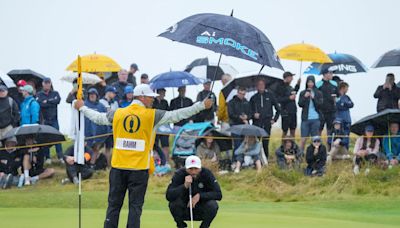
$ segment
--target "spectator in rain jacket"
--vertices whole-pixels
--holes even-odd
[[[324,174],[327,157],[327,153],[326,148],[321,142],[321,138],[319,136],[315,136],[312,140],[312,144],[307,148],[306,157],[307,166],[305,171],[305,175],[310,176],[321,176]]]
[[[119,106],[120,108],[124,108],[130,105],[133,100],[133,87],[131,86],[126,86],[124,89],[124,94],[123,98],[119,101]]]
[[[338,118],[334,120],[333,125],[334,125],[331,133],[328,137],[328,145],[330,146],[330,150],[327,159],[327,163],[329,164],[334,160],[342,160],[349,159],[351,158],[348,151],[349,143],[349,139],[345,133],[343,129],[342,120]]]
[[[389,128],[390,132],[390,136],[394,136],[392,137],[384,137],[383,140],[383,147],[385,154],[390,166],[394,166],[399,164],[400,158],[400,140],[399,123],[390,123]]]
[[[301,164],[302,151],[300,149],[297,145],[292,139],[288,138],[284,138],[282,144],[276,151],[276,155],[278,167],[281,169],[285,169],[292,168],[299,169]]]
[[[278,119],[280,115],[281,109],[279,104],[276,99],[275,95],[270,91],[266,89],[265,80],[258,80],[256,85],[258,92],[252,96],[250,100],[250,104],[252,109],[252,115],[253,125],[263,128],[269,135],[271,132],[271,127]],[[263,139],[263,144],[264,152],[268,160],[269,150],[269,138]],[[276,110],[274,115],[273,108]]]
[[[193,103],[193,101],[189,98],[185,96],[186,92],[186,87],[184,86],[178,88],[178,93],[179,93],[178,97],[171,100],[170,105],[170,110],[176,110],[182,108],[191,106]],[[179,122],[174,124],[174,126],[178,126],[178,127],[182,126],[187,123],[191,121],[192,121],[192,117],[191,119],[187,119],[179,121]]]
[[[399,108],[398,101],[400,98],[400,88],[397,87],[395,83],[395,78],[394,74],[390,73],[388,74],[387,74],[385,83],[377,88],[374,94],[374,98],[378,98],[377,107],[377,112],[380,112],[386,109],[397,109]]]
[[[121,69],[118,73],[118,81],[113,83],[112,86],[117,89],[116,98],[114,98],[118,101],[122,99],[125,93],[124,94],[125,87],[130,86],[132,87],[132,91],[134,87],[133,84],[127,82],[128,78],[128,71],[124,70],[126,69]]]
[[[20,88],[20,89],[23,95],[24,99],[20,106],[21,121],[20,122],[21,125],[28,124],[39,124],[40,120],[39,115],[40,117],[40,106],[39,104],[33,96],[33,87],[30,85],[26,85]]]
[[[220,122],[221,126],[221,131],[226,131],[229,127],[229,123],[228,106],[227,108],[228,103],[227,103],[222,91],[220,91],[218,99],[218,106],[217,113],[218,121]],[[232,76],[228,74],[224,74],[221,78],[222,85],[225,86],[231,79],[232,81]]]
[[[342,123],[342,125],[345,135],[349,135],[350,133],[351,119],[350,113],[350,109],[354,107],[354,104],[350,98],[347,94],[347,93],[349,86],[346,82],[341,82],[339,85],[339,94],[340,94],[338,99],[336,102],[337,111],[336,116],[337,118],[341,119]]]
[[[88,90],[88,99],[85,100],[85,106],[93,110],[100,112],[107,112],[106,107],[99,102],[98,99],[99,99],[97,91],[95,88],[92,88]],[[107,132],[107,126],[99,125],[96,124],[85,117],[85,137],[90,137],[98,135],[106,134]],[[99,138],[91,139],[87,140],[87,143],[89,147],[93,147],[95,143],[104,143],[105,137],[101,137]]]
[[[8,96],[8,89],[5,85],[0,85],[0,117],[1,115],[0,122],[0,139],[10,130],[14,127],[18,126],[20,119],[19,109],[17,104],[14,100],[14,99]],[[2,145],[0,141],[0,146]]]
[[[208,97],[209,96],[213,97],[214,101],[214,104],[212,108],[210,109],[204,110],[197,114],[194,119],[194,122],[206,122],[204,121],[210,122],[214,124],[215,112],[217,108],[216,97],[214,93],[210,91],[211,87],[211,80],[207,79],[207,81],[203,84],[204,90],[198,93],[196,101],[202,101]]]
[[[51,126],[59,130],[58,116],[58,112],[57,107],[59,105],[61,98],[58,92],[53,90],[51,80],[50,78],[45,78],[42,83],[43,90],[37,93],[37,100],[40,105],[41,109],[42,119],[42,124]],[[55,144],[58,159],[63,163],[63,152],[61,144]],[[50,155],[50,151],[48,147],[44,147],[44,151],[46,159],[50,159]]]

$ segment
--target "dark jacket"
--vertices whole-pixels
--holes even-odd
[[[174,110],[175,110],[193,105],[193,101],[190,98],[184,97],[177,96],[179,97],[172,99],[170,103],[170,107],[169,107],[171,111]],[[182,120],[177,123],[173,124],[176,126],[182,126],[189,122],[192,119],[184,119],[186,120]]]
[[[68,95],[66,99],[66,103],[68,103],[72,104],[73,100],[75,100],[77,95],[77,92],[72,92],[74,93],[69,92],[71,93],[68,93]],[[83,89],[83,99],[85,100],[87,98],[87,94],[86,89]]]
[[[133,84],[129,83],[126,83],[117,81],[117,82],[112,83],[111,87],[112,86],[115,87],[117,92],[115,98],[115,100],[119,101],[120,100],[124,97],[124,90],[126,86],[132,86],[134,89]]]
[[[40,106],[41,110],[41,115],[43,122],[43,124],[50,124],[54,122],[58,121],[57,108],[58,104],[59,104],[61,99],[59,94],[57,91],[51,90],[48,93],[41,91],[36,94],[36,99],[38,102]]]
[[[107,126],[102,125],[98,125],[93,122],[87,118],[85,116],[85,137],[90,137],[98,135],[107,134],[108,130]],[[84,103],[85,106],[96,111],[101,112],[107,112],[107,111],[104,105],[97,101],[96,102],[92,102],[87,99]],[[100,137],[100,138],[91,139],[87,140],[88,144],[88,146],[92,146],[95,143],[102,142],[106,139],[104,137]]]
[[[287,155],[293,155],[297,158],[295,159],[300,159],[302,155],[301,151],[297,144],[293,141],[292,140],[292,145],[291,149],[287,150],[284,149],[284,145],[281,145],[275,152],[278,159],[284,159],[284,156]]]
[[[281,82],[275,91],[276,98],[281,108],[281,114],[282,116],[286,116],[290,114],[296,114],[297,110],[296,101],[294,100],[289,99],[293,92],[297,93],[299,91],[300,85],[298,84],[297,83],[294,89],[291,85],[284,82]]]
[[[210,170],[206,169],[207,168],[202,168],[197,178],[193,180],[192,187],[192,195],[200,194],[200,202],[211,200],[222,200],[222,193],[219,185],[216,179]],[[174,201],[180,198],[186,203],[189,201],[189,190],[184,187],[185,178],[188,174],[185,168],[180,168],[182,169],[177,170],[174,175],[170,184],[167,189],[166,195],[166,199],[170,202]]]
[[[74,145],[71,145],[71,146],[67,148],[68,149],[64,152],[64,156],[72,156],[73,158],[74,154]],[[86,146],[85,145],[84,152],[85,154],[89,154],[91,158],[93,156],[93,152],[90,147]],[[85,165],[89,165],[90,164],[90,160],[86,161],[85,159]]]
[[[318,152],[315,156],[314,153],[314,147],[311,143],[310,147],[309,145],[306,152],[306,161],[308,166],[307,167],[312,169],[315,170],[320,170],[325,166],[327,157],[327,153],[326,148],[325,146],[321,144],[319,148]]]
[[[345,95],[341,96],[340,96],[336,103],[337,110],[336,117],[341,119],[343,123],[344,122],[347,123],[351,123],[350,109],[349,111],[349,109],[354,107],[354,103],[352,101],[349,96]]]
[[[268,90],[265,90],[265,92],[261,93],[258,92],[251,97],[250,102],[252,114],[253,124],[260,127],[264,128],[264,126],[268,126],[269,125],[271,120],[277,121],[280,115],[281,109],[279,104],[276,99],[276,98],[273,93]],[[260,113],[260,118],[255,120],[254,115],[255,113]],[[275,109],[275,114],[274,116],[273,109],[274,107]]]
[[[308,120],[308,116],[310,100],[312,99],[315,108],[317,112],[320,116],[320,108],[323,102],[323,99],[322,94],[314,85],[314,88],[312,89],[307,89],[302,91],[299,96],[298,105],[302,108],[302,112],[301,117],[302,121],[304,121]],[[314,94],[314,98],[311,98],[311,96],[307,98],[304,96],[307,91],[311,91],[312,90]],[[315,79],[313,76],[309,76],[306,81],[306,87],[308,81],[311,80],[315,83]]]
[[[228,111],[229,121],[230,125],[237,125],[244,124],[243,120],[241,120],[239,116],[243,114],[247,115],[248,116],[248,120],[250,120],[251,116],[251,107],[249,102],[248,102],[245,97],[242,101],[236,96],[234,96],[232,100],[229,101],[228,106]]]
[[[0,129],[8,126],[11,125],[14,127],[18,126],[18,124],[20,120],[20,115],[18,106],[16,102],[10,97],[7,96],[3,98],[0,98]]]
[[[0,151],[0,172],[2,172],[6,174],[12,174],[13,176],[17,176],[18,174],[18,168],[22,166],[22,155],[23,155],[21,151],[17,149],[13,152],[11,152],[11,153],[5,150]]]
[[[154,98],[153,107],[154,109],[165,110],[169,110],[169,105],[167,101],[168,100],[163,99],[160,101],[156,98],[155,100]]]
[[[214,99],[214,103],[212,108],[204,110],[197,114],[194,118],[194,122],[202,122],[212,120],[214,120],[215,116],[214,112],[215,112],[217,108],[216,97],[214,93],[212,92],[211,91],[211,95]],[[202,101],[207,98],[210,93],[210,91],[206,91],[204,90],[198,93],[196,101]]]
[[[392,86],[392,90],[387,89],[383,89],[383,85],[379,86],[376,90],[373,97],[378,99],[377,106],[377,112],[384,111],[382,110],[389,109],[397,109],[399,108],[398,103],[399,98],[400,100],[400,88],[397,87],[395,83]]]
[[[137,85],[136,80],[136,76],[131,73],[128,73],[128,77],[127,82],[132,84],[133,86],[134,89]]]
[[[332,80],[328,81],[322,80],[316,83],[316,87],[321,91],[323,99],[323,103],[320,107],[320,111],[323,113],[336,112],[336,102],[335,97],[331,96],[334,94],[338,97],[339,96],[338,92],[337,83]]]
[[[345,146],[347,148],[349,145],[349,139],[346,135],[343,129],[344,128],[338,129],[332,128],[332,131],[330,135],[328,135],[328,144],[330,145],[337,139],[341,139],[340,145],[343,146]]]

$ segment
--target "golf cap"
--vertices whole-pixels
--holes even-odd
[[[333,123],[334,124],[342,124],[342,123],[341,119],[338,119],[338,118],[334,120]]]
[[[4,85],[0,85],[0,91],[8,91],[8,88]]]
[[[136,63],[132,63],[130,66],[130,68],[132,68],[138,71],[139,71],[138,65]]]
[[[129,93],[133,93],[133,87],[131,86],[126,86],[124,89],[124,95],[128,94]]]
[[[133,95],[136,97],[139,96],[156,97],[160,95],[158,94],[153,92],[153,91],[148,84],[141,84],[137,86],[136,86],[133,91]]]
[[[98,97],[98,93],[97,89],[93,88],[91,88],[88,90],[88,94],[96,94]]]
[[[199,168],[200,170],[201,166],[201,161],[199,157],[194,155],[187,157],[185,161],[185,167],[186,169],[195,168]]]
[[[51,83],[51,78],[47,77],[43,79],[43,82],[46,83]]]
[[[29,94],[33,94],[33,87],[30,85],[24,85],[26,86],[22,86],[20,89],[21,91],[25,91],[29,93]]]
[[[368,125],[365,127],[365,131],[368,132],[373,132],[374,131],[374,127],[372,125]]]
[[[312,139],[313,142],[321,142],[321,137],[319,136],[313,136]]]
[[[105,92],[108,93],[106,92],[111,92],[116,93],[117,92],[115,87],[111,86],[106,86]]]
[[[20,80],[17,82],[17,86],[19,87],[24,86],[27,84],[25,80]]]
[[[288,71],[286,71],[285,73],[284,71],[283,78],[291,77],[289,76],[293,76],[296,75]]]

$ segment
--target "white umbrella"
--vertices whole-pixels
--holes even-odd
[[[101,82],[102,80],[101,78],[94,74],[86,73],[82,72],[83,85],[84,84],[95,84]],[[73,73],[66,75],[61,78],[61,80],[65,81],[70,82],[72,83],[78,76],[78,74],[76,73]]]
[[[5,74],[4,72],[0,71],[0,82],[1,82],[6,86],[8,87],[6,88],[11,88],[16,87],[15,83],[13,81],[9,76],[10,75]]]

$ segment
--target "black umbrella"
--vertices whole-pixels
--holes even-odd
[[[272,44],[265,34],[253,25],[233,17],[233,10],[230,16],[208,13],[194,15],[186,18],[175,24],[159,35],[160,36],[179,42],[188,44],[214,51],[220,54],[217,66],[219,66],[222,55],[232,56],[258,63],[284,70]],[[217,71],[214,72],[213,81],[215,81]]]
[[[400,123],[400,110],[398,109],[386,109],[386,110],[379,112],[379,113],[367,116],[358,121],[351,126],[351,132],[352,132],[359,135],[363,135],[365,131],[365,126],[370,125],[374,126],[375,131],[375,135],[387,135],[389,134],[388,127],[390,123],[395,122]]]
[[[20,70],[16,69],[18,70],[12,70],[7,74],[11,77],[15,84],[20,80],[30,81],[34,82],[37,92],[42,86],[42,82],[45,77],[46,79],[46,76],[29,69],[24,69]]]
[[[210,63],[208,59],[209,58],[201,58],[195,60],[190,64],[186,67],[185,71],[189,72],[198,77],[213,80],[214,74],[216,72],[215,80],[221,80],[222,75],[226,74],[235,75],[238,73],[234,67],[228,64],[222,64],[218,65]]]
[[[33,137],[35,139],[36,143],[41,144],[57,142],[65,141],[65,138],[63,134],[53,127],[46,125],[33,124],[29,124],[27,125],[23,125],[19,127],[14,128],[6,133],[3,138],[2,140],[9,138],[14,136],[17,137],[19,144],[25,144],[25,138],[29,137]]]
[[[266,137],[268,136],[268,133],[263,129],[253,125],[243,124],[241,125],[235,125],[231,127],[228,129],[226,130],[228,131],[238,135],[247,136]]]
[[[381,56],[379,58],[371,67],[374,68],[384,67],[395,66],[400,66],[400,47],[399,49],[395,49],[387,52]]]
[[[368,70],[365,66],[359,59],[354,56],[349,54],[338,53],[334,52],[336,53],[328,54],[329,58],[334,62],[330,63],[312,63],[304,73],[305,74],[317,74],[317,75],[321,74],[322,69],[323,70],[328,69],[335,72],[335,74],[349,74],[356,73],[365,72]]]
[[[236,78],[232,80],[227,84],[223,87],[222,92],[227,102],[234,94],[232,94],[236,88],[240,87],[243,87],[247,89],[247,92],[251,92],[256,90],[256,82],[261,79],[265,81],[266,83],[266,87],[271,90],[274,91],[278,84],[282,83],[282,79],[277,78],[270,76],[262,74],[252,74],[250,75]]]
[[[214,129],[210,129],[212,130],[209,130],[203,135],[217,137],[214,139],[218,145],[220,149],[220,151],[227,151],[232,149],[233,147],[232,142],[232,138],[229,137],[229,136],[222,133]],[[195,144],[196,148],[204,139],[205,138],[198,138],[197,140],[196,138]]]

